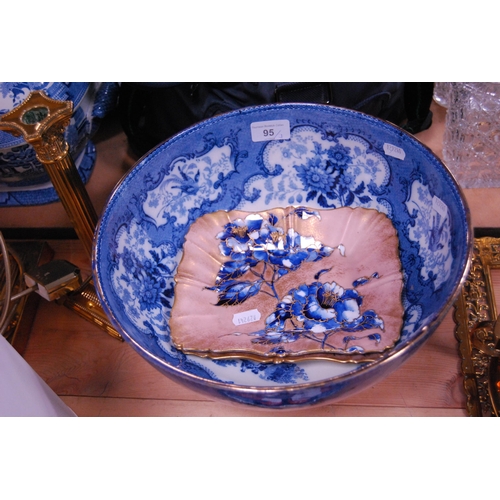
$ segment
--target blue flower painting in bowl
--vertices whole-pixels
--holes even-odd
[[[173,343],[183,351],[215,358],[247,357],[262,361],[323,358],[344,361],[373,358],[384,350],[394,345],[399,337],[403,320],[402,291],[403,279],[399,257],[397,234],[389,218],[380,212],[359,207],[322,210],[313,210],[302,207],[290,207],[254,214],[221,211],[204,215],[192,224],[184,245],[184,254],[176,275],[175,298],[170,324]],[[206,325],[201,334],[196,326],[201,323]]]
[[[455,300],[469,269],[471,246],[469,212],[457,183],[441,161],[414,137],[390,123],[350,110],[316,104],[278,104],[246,108],[212,118],[188,128],[155,148],[139,161],[113,192],[96,231],[93,270],[99,296],[111,320],[129,344],[162,373],[193,388],[223,399],[266,408],[290,408],[333,401],[366,389],[399,367],[428,339]]]

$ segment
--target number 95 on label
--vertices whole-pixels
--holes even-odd
[[[251,136],[253,142],[258,142],[274,140],[285,140],[290,139],[290,124],[288,120],[270,120],[272,121],[255,122],[251,123]]]

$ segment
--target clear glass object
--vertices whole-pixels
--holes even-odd
[[[434,84],[433,97],[434,101],[441,106],[447,108],[448,106],[448,97],[450,89],[452,84],[448,82],[435,82]]]
[[[464,188],[500,187],[500,83],[451,83],[447,94],[448,106],[445,131],[443,141],[443,155],[446,164],[460,185]]]

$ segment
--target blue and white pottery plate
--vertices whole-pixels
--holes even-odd
[[[388,123],[358,112],[316,104],[279,104],[246,108],[204,121],[176,135],[147,154],[115,189],[101,218],[95,237],[93,270],[99,296],[106,311],[116,327],[137,351],[163,373],[196,389],[228,399],[262,407],[282,408],[311,404],[341,398],[369,387],[401,365],[432,333],[455,299],[468,271],[471,248],[471,235],[468,209],[456,181],[439,159],[411,135]],[[171,335],[171,315],[176,296],[176,275],[183,256],[185,239],[192,225],[204,216],[222,211],[240,211],[252,214],[295,206],[301,215],[345,207],[366,209],[380,213],[390,220],[397,234],[402,281],[401,303],[403,308],[402,327],[396,342],[374,359],[364,358],[360,348],[353,363],[322,359],[288,360],[268,363],[246,357],[215,359],[187,353],[176,348]],[[374,246],[373,229],[345,226],[343,233],[355,231],[365,247]],[[201,336],[206,328],[201,318],[197,326]],[[193,302],[193,315],[197,310],[197,303]]]
[[[0,116],[20,105],[33,90],[43,90],[50,98],[58,100],[69,100],[73,102],[73,113],[69,124],[65,132],[65,138],[68,143],[73,160],[84,183],[88,181],[94,167],[96,156],[95,147],[91,140],[98,128],[99,122],[115,104],[118,90],[116,83],[63,82],[0,82]],[[8,132],[1,130],[0,135],[0,206],[25,206],[46,204],[58,200],[58,196],[43,166],[36,157],[34,149],[21,137],[17,137]]]

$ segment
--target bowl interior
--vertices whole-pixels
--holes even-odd
[[[134,347],[153,364],[165,372],[212,382],[222,382],[251,387],[289,386],[315,383],[346,375],[409,350],[431,333],[454,299],[466,273],[470,254],[470,226],[468,210],[457,184],[441,161],[416,139],[393,125],[357,112],[328,106],[305,104],[283,104],[248,108],[216,117],[189,128],[156,148],[143,158],[115,189],[102,216],[96,235],[93,268],[99,296],[112,321]],[[401,303],[403,310],[402,327],[398,341],[377,360],[345,363],[320,359],[271,363],[248,359],[211,359],[182,352],[173,346],[170,323],[176,292],[176,274],[183,257],[185,239],[192,225],[207,214],[235,210],[252,213],[289,207],[306,207],[311,210],[330,210],[344,207],[365,209],[382,213],[390,220],[397,234],[402,281]],[[377,244],[371,226],[345,226],[340,232],[357,232],[358,244],[367,248]]]

